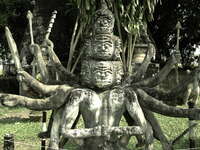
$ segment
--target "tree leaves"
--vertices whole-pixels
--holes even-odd
[[[28,0],[1,0],[0,3],[0,25],[3,26],[7,25],[8,18],[16,15],[21,15],[19,14],[23,11],[27,11],[30,8],[31,4],[30,6],[30,1]]]

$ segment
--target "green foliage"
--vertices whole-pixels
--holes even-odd
[[[195,44],[199,44],[200,38],[200,20],[199,16],[200,8],[200,0],[181,0],[183,1],[174,0],[162,1],[162,5],[160,5],[161,1],[162,0],[105,0],[109,4],[109,8],[115,13],[115,18],[119,17],[119,21],[116,21],[117,29],[119,36],[123,38],[123,45],[128,37],[127,33],[134,35],[139,33],[139,28],[140,22],[147,21],[152,21],[148,24],[148,28],[152,36],[156,43],[158,50],[158,58],[161,54],[168,56],[169,54],[168,49],[174,48],[176,44],[176,33],[175,26],[178,20],[180,21],[183,27],[180,33],[181,37],[180,42],[180,47],[182,55],[184,55],[184,49],[188,49],[191,50],[191,47]],[[56,29],[56,33],[61,32],[63,33],[61,38],[63,38],[63,35],[72,35],[74,22],[75,18],[79,15],[79,25],[82,24],[83,28],[81,35],[85,34],[86,35],[90,32],[91,28],[90,25],[93,14],[99,4],[99,0],[68,0],[66,1],[59,5],[60,1],[49,0],[50,4],[56,3],[60,10],[59,13],[64,13],[66,17],[67,23],[68,28],[61,31],[60,32],[61,28]],[[21,37],[22,30],[18,27],[21,22],[19,24],[19,19],[27,20],[21,14],[31,8],[29,0],[0,0],[0,42],[2,42],[3,30],[3,26],[6,25],[13,26],[13,32],[14,36],[18,41]],[[65,45],[66,43],[66,37],[68,41],[72,40],[70,36],[66,36],[63,43],[55,42],[56,49],[61,56],[66,53],[66,49],[64,52],[63,46],[56,46],[59,45]],[[46,11],[50,8],[45,5],[39,7]],[[118,12],[114,11],[114,6],[115,4]],[[67,43],[69,47],[70,42]],[[58,40],[57,36],[55,39]],[[67,5],[62,5],[64,3]],[[54,36],[52,33],[52,37]]]
[[[7,47],[7,43],[5,39],[4,32],[5,25],[10,27],[14,26],[15,27],[19,26],[18,24],[21,23],[20,26],[23,26],[21,21],[28,9],[31,9],[31,5],[29,0],[1,0],[0,3],[0,58],[3,59],[7,58],[8,60],[9,55],[9,51]],[[14,33],[14,35],[18,34],[17,32],[21,33],[22,32],[17,29],[16,30]],[[16,40],[16,38],[20,39],[17,37],[15,37]]]
[[[121,24],[128,33],[132,33],[133,34],[138,32],[139,31],[139,27],[140,21],[152,20],[153,19],[153,15],[155,8],[155,7],[160,0],[146,0],[142,1],[136,0],[129,0],[126,2],[125,2],[121,0],[116,0],[116,2],[112,3],[112,0],[107,0],[108,5],[113,9],[114,6],[112,5],[116,5],[116,7],[118,10]],[[90,0],[70,0],[68,3],[68,5],[74,6],[71,8],[75,8],[79,10],[79,15],[81,15],[81,22],[84,23],[86,22],[89,23],[91,22],[91,18],[93,15],[95,11],[97,4],[98,6],[98,1]]]
[[[136,0],[130,0],[127,2],[125,2],[121,0],[117,0],[116,6],[119,11],[120,20],[122,25],[127,32],[133,34],[138,34],[141,22],[144,22],[153,20],[153,15],[155,8],[157,4],[160,0],[146,0],[142,1]]]
[[[27,0],[1,0],[0,3],[0,26],[3,26],[8,25],[8,19],[13,16],[20,15],[20,12],[25,11],[29,8],[30,8],[30,2]]]
[[[3,45],[0,43],[0,58],[3,60],[5,60],[7,56],[7,52]]]
[[[79,24],[83,24],[85,30],[86,29],[87,31],[87,33],[84,29],[84,32],[86,32],[86,35],[89,31],[88,30],[88,25],[90,25],[92,20],[92,16],[93,16],[96,9],[96,1],[94,0],[69,0],[66,4],[67,8],[65,14],[70,13],[74,10],[76,10],[77,15],[79,18],[79,20],[77,20],[81,23]]]
[[[189,0],[191,1],[184,0],[178,1],[180,0],[170,0],[166,1],[162,1],[162,5],[157,5],[156,10],[155,8],[154,18],[153,22],[149,23],[149,28],[156,43],[157,47],[163,55],[169,56],[169,49],[171,49],[175,48],[176,44],[176,31],[175,27],[178,21],[180,21],[182,28],[180,31],[180,49],[182,56],[187,57],[190,55],[185,51],[186,49],[190,51],[192,51],[192,46],[195,44],[199,45],[200,37],[200,14],[199,16],[200,8],[200,1],[198,0]]]

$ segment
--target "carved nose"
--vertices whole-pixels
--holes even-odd
[[[100,25],[103,26],[104,25],[104,21],[100,21]]]
[[[105,52],[107,48],[106,46],[102,46],[102,50]]]

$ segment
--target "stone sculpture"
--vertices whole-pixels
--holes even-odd
[[[59,150],[59,143],[62,137],[69,138],[76,138],[83,139],[83,144],[79,149],[86,150],[123,150],[127,149],[127,145],[131,136],[136,135],[139,140],[144,137],[144,144],[146,149],[151,150],[154,136],[160,140],[165,150],[171,149],[170,144],[162,132],[159,125],[151,111],[159,113],[164,115],[176,117],[183,117],[195,119],[200,119],[200,109],[188,109],[178,108],[164,104],[172,102],[175,105],[171,98],[175,91],[164,93],[153,88],[161,82],[173,68],[176,63],[175,57],[171,57],[164,68],[157,74],[153,77],[145,79],[139,77],[134,81],[134,76],[128,77],[124,75],[122,63],[120,58],[121,46],[120,39],[113,35],[114,22],[114,18],[112,13],[103,2],[101,9],[97,10],[94,19],[93,31],[92,36],[87,39],[82,47],[83,55],[81,66],[81,80],[79,81],[76,75],[69,73],[61,63],[53,50],[53,44],[50,40],[46,39],[44,45],[51,61],[51,66],[56,72],[61,82],[53,85],[47,85],[38,81],[22,69],[16,55],[14,55],[18,68],[18,74],[22,81],[39,93],[45,98],[35,99],[16,95],[0,93],[1,104],[9,107],[22,106],[32,110],[54,110],[52,127],[51,128],[49,150]],[[41,47],[36,44],[30,45],[34,48],[35,57],[40,57],[40,59],[36,58],[40,70],[47,68],[41,55],[36,55],[41,53]],[[71,129],[80,113],[83,117],[85,128],[81,129]],[[124,114],[129,126],[120,127],[119,122]],[[149,56],[153,56],[152,47],[148,52]],[[141,66],[148,65],[145,61]],[[149,57],[145,60],[150,61]],[[145,72],[142,68],[141,72]]]

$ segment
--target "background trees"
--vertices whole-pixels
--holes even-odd
[[[186,61],[190,53],[195,49],[191,48],[196,44],[196,45],[200,44],[200,2],[197,0],[162,0],[162,4],[158,3],[155,8],[155,11],[153,15],[153,19],[150,23],[150,17],[152,20],[152,17],[149,8],[147,8],[145,12],[151,15],[145,15],[148,22],[149,33],[150,33],[156,44],[159,53],[157,55],[157,60],[160,61],[161,55],[168,56],[169,54],[169,49],[175,48],[176,42],[176,30],[175,28],[177,21],[180,21],[182,25],[180,43],[180,49],[181,53]],[[84,1],[78,0],[68,0],[70,1],[60,0],[55,1],[53,0],[37,0],[35,1],[39,8],[40,14],[43,18],[44,26],[46,27],[48,23],[51,13],[54,9],[58,10],[58,13],[55,26],[51,35],[52,42],[54,40],[56,52],[63,61],[67,60],[70,47],[70,44],[74,28],[76,21],[77,14],[84,13],[92,14],[92,7],[94,10],[93,1],[91,0]],[[2,47],[6,47],[6,42],[4,36],[4,27],[5,25],[9,26],[18,45],[21,44],[27,23],[26,14],[27,10],[33,9],[33,1],[25,0],[2,0],[0,3],[0,42]],[[115,1],[116,7],[122,2],[124,6],[128,6],[131,2],[133,6],[134,5],[132,0],[125,1],[127,3],[120,0]],[[88,19],[85,14],[85,18],[81,18],[87,24]],[[79,10],[84,6],[88,5],[89,6],[84,8],[85,12]],[[134,2],[143,3],[146,1],[134,0]],[[116,34],[120,34],[119,33],[116,26]],[[146,7],[154,7],[148,6],[148,2]],[[117,7],[119,11],[121,11],[119,7]],[[77,48],[78,48],[80,43],[78,43]],[[1,47],[1,52],[4,50]],[[80,27],[80,22],[78,27]],[[77,4],[79,5],[77,8]],[[81,36],[80,39],[81,42]]]

